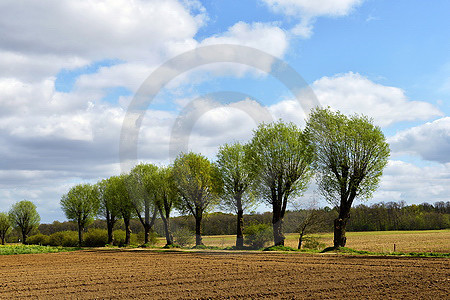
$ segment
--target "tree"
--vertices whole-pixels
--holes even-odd
[[[131,172],[129,177],[131,190],[129,191],[132,196],[132,203],[136,213],[144,229],[144,244],[148,244],[149,240],[149,235],[156,218],[157,210],[156,202],[157,192],[156,175],[157,177],[158,167],[152,164],[139,164],[134,167]]]
[[[4,245],[5,245],[5,238],[9,231],[11,226],[9,218],[7,214],[5,213],[0,213],[0,232],[1,244]]]
[[[276,245],[284,245],[283,220],[285,214],[288,201],[292,198],[300,195],[306,188],[312,174],[310,166],[314,158],[313,149],[309,142],[307,135],[293,123],[286,124],[279,121],[275,123],[259,125],[249,145],[249,149],[246,154],[253,172],[259,175],[256,177],[257,189],[260,195],[266,202],[272,206],[273,215],[272,220],[274,243]]]
[[[83,232],[88,224],[93,221],[98,212],[100,204],[98,189],[94,185],[88,184],[80,184],[71,188],[67,194],[63,195],[60,201],[61,206],[67,218],[77,223],[78,233],[78,243],[80,247],[82,246],[83,236]]]
[[[171,232],[170,225],[170,215],[172,208],[180,202],[180,197],[177,189],[175,185],[174,176],[172,167],[163,167],[158,170],[156,178],[156,192],[157,190],[156,200],[155,204],[158,209],[161,218],[163,222],[166,239],[166,245],[173,245],[173,236]]]
[[[123,175],[110,177],[112,192],[114,198],[115,203],[117,203],[118,210],[122,217],[124,222],[126,235],[125,238],[125,245],[129,245],[131,238],[131,233],[130,222],[135,210],[132,199],[131,195],[132,191],[130,175],[125,174],[121,174]]]
[[[339,216],[334,222],[334,248],[345,246],[346,242],[345,232],[347,222],[350,216],[350,210],[354,200],[358,198],[369,198],[378,186],[382,172],[387,163],[390,151],[385,137],[380,128],[374,125],[371,119],[365,116],[355,115],[348,117],[339,112],[333,112],[329,109],[317,108],[311,112],[307,126],[307,130],[315,147],[316,157],[315,168],[318,174],[319,189],[329,202],[333,204],[338,208]]]
[[[97,183],[97,187],[99,195],[100,205],[99,210],[99,214],[105,217],[107,227],[108,235],[108,244],[113,245],[113,232],[114,226],[117,221],[120,217],[119,205],[116,201],[115,192],[112,184],[110,179],[105,179]]]
[[[33,229],[39,226],[40,218],[39,214],[37,213],[36,206],[32,202],[25,200],[20,201],[14,204],[9,212],[9,219],[12,227],[20,231],[22,235],[22,243],[25,244],[27,236]]]
[[[222,205],[226,208],[235,211],[237,215],[237,223],[236,248],[242,248],[244,244],[243,231],[243,218],[244,210],[249,208],[256,204],[255,198],[249,191],[255,175],[251,171],[251,169],[245,158],[245,146],[237,142],[230,145],[226,144],[220,147],[217,157],[218,157],[217,163],[223,183]]]
[[[217,169],[209,160],[200,154],[190,152],[186,154],[182,154],[175,160],[173,168],[175,184],[181,196],[181,200],[178,207],[181,211],[190,213],[194,216],[196,223],[196,246],[203,245],[201,234],[201,225],[203,213],[214,206],[219,200],[220,187],[221,187]]]

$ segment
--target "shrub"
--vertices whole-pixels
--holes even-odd
[[[142,246],[144,247],[148,247],[153,246],[157,243],[158,240],[157,239],[158,235],[153,231],[150,231],[149,236],[149,240],[147,244],[143,244]],[[145,233],[142,231],[137,234],[136,235],[136,239],[139,244],[141,244],[144,242],[145,238]]]
[[[268,224],[261,223],[263,224],[255,224],[248,226],[244,229],[244,243],[256,249],[262,248],[273,239],[272,227]]]
[[[42,234],[38,233],[40,234],[33,235],[28,237],[26,241],[28,243],[26,244],[35,245],[49,245],[50,240],[49,236]]]
[[[180,228],[173,233],[175,243],[182,247],[184,247],[193,244],[195,240],[195,236],[194,235],[188,228],[184,227]]]
[[[114,242],[113,240],[113,245],[121,247],[125,246],[125,242],[126,232],[123,230],[116,230],[113,232]],[[137,244],[137,235],[135,234],[131,234],[130,239],[130,244],[135,245],[133,244]]]
[[[302,238],[304,241],[303,248],[317,250],[325,248],[326,245],[323,243],[321,243],[317,237],[310,236]]]
[[[75,231],[60,231],[62,232],[57,232],[50,235],[49,238],[49,245],[54,246],[74,247],[78,246],[78,233]]]
[[[88,231],[84,236],[84,245],[90,247],[102,247],[106,245],[108,241],[108,234],[106,229],[92,228],[88,230]]]

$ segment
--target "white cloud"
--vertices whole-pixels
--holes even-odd
[[[316,18],[324,16],[335,17],[345,16],[352,12],[353,9],[361,4],[364,0],[317,0],[313,1],[305,0],[261,0],[272,10],[277,13],[283,14],[300,20],[300,21],[291,31],[291,33],[308,39],[312,35],[313,25]]]
[[[94,61],[108,59],[131,60],[155,64],[188,48],[196,47],[194,36],[207,19],[204,9],[195,1],[185,1],[185,5],[175,0],[160,1],[128,0],[105,0],[99,1],[81,0],[77,1],[63,0],[45,0],[41,1],[25,0],[19,3],[14,0],[0,1],[0,35],[2,39],[0,50],[9,57],[0,59],[1,70],[14,70],[9,75],[21,76],[21,78],[28,78],[32,76],[23,71],[26,66],[31,66],[31,74],[42,77],[54,76],[56,71],[62,68],[72,68]]]
[[[448,196],[450,193],[450,164],[441,164],[434,166],[419,167],[407,162],[393,160],[388,163],[381,181],[379,189],[374,195],[373,202],[388,201],[396,201],[405,200],[408,204],[416,203],[417,204],[425,202],[432,203],[439,201],[448,201]]]
[[[442,113],[436,107],[429,103],[421,101],[413,101],[409,100],[402,89],[396,87],[386,86],[376,83],[357,73],[348,72],[350,73],[340,74],[330,77],[323,77],[312,84],[312,87],[318,99],[323,106],[329,106],[346,114],[361,113],[373,118],[376,124],[382,126],[388,126],[396,122],[405,121],[426,120],[438,116],[442,116]]]
[[[407,129],[398,133],[389,139],[392,151],[402,154],[411,154],[420,156],[424,160],[434,161],[442,163],[450,163],[450,117],[446,117],[415,127]]]

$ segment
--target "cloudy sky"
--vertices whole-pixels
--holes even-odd
[[[177,150],[185,148],[201,152],[213,159],[219,144],[235,140],[247,141],[258,122],[281,118],[303,126],[305,114],[298,95],[272,72],[277,62],[284,61],[309,85],[319,103],[348,114],[361,113],[370,116],[383,130],[391,145],[392,154],[379,189],[370,202],[403,200],[410,204],[450,200],[450,36],[449,1],[389,0],[231,0],[227,1],[165,0],[1,0],[0,8],[0,211],[7,211],[14,202],[26,199],[35,202],[43,222],[66,219],[59,207],[60,196],[76,183],[96,181],[127,170],[118,149],[135,148],[138,160],[166,164]],[[121,130],[126,114],[136,124],[136,113],[128,108],[148,91],[154,94],[136,106],[143,110],[137,145],[129,141]],[[247,52],[231,47],[214,48],[221,44],[246,46],[256,50]],[[201,55],[196,51],[202,47],[215,49]]]

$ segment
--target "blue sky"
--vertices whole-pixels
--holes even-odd
[[[359,113],[369,115],[383,130],[391,144],[392,156],[377,192],[371,202],[404,200],[408,203],[449,201],[450,187],[450,44],[449,1],[305,0],[191,1],[110,0],[104,1],[26,1],[25,7],[12,0],[4,0],[0,5],[0,143],[0,211],[7,211],[14,202],[26,199],[35,202],[44,222],[66,219],[59,207],[60,197],[75,183],[92,182],[122,172],[119,156],[120,132],[128,106],[144,80],[171,58],[204,46],[222,44],[244,45],[266,52],[286,62],[300,74],[312,89],[321,104],[348,114]],[[232,63],[207,65],[179,75],[160,91],[147,110],[139,135],[138,160],[161,164],[170,163],[169,151],[174,122],[182,117],[189,131],[189,149],[201,152],[213,159],[219,145],[234,140],[248,141],[258,121],[268,115],[303,126],[305,112],[287,88],[268,73],[270,66],[261,61],[267,70],[258,71],[251,67]],[[225,91],[246,94],[225,101],[208,95]],[[314,189],[313,184],[304,199],[310,199]],[[242,58],[251,61],[254,57]],[[243,53],[232,53],[237,57]]]

